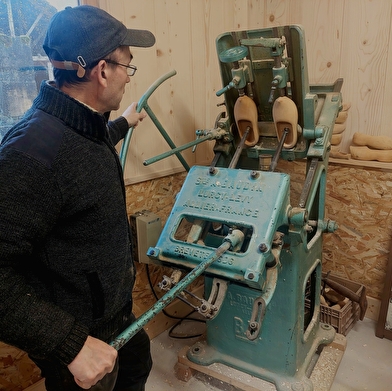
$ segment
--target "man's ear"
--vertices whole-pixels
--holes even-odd
[[[94,77],[96,77],[97,80],[100,84],[107,85],[107,78],[109,69],[108,66],[107,62],[103,60],[100,60],[96,67],[95,66],[92,72]]]

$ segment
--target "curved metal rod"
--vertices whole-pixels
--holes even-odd
[[[256,339],[259,335],[261,330],[261,326],[268,306],[275,291],[277,283],[278,277],[278,273],[277,266],[267,269],[266,284],[263,294],[254,300],[252,312],[252,316],[246,331],[246,335],[248,339],[252,341]]]
[[[157,88],[166,80],[173,76],[177,73],[174,69],[166,74],[157,79],[148,89],[139,100],[137,107],[137,112],[140,113],[147,105],[148,99]],[[120,160],[122,168],[124,169],[130,140],[134,129],[133,125],[129,130],[124,138],[120,153]],[[155,125],[154,117],[152,119]]]

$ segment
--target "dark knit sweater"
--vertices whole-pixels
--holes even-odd
[[[67,365],[75,358],[89,334],[103,339],[107,338],[106,328],[113,329],[112,318],[126,306],[130,309],[135,270],[131,259],[129,230],[122,170],[114,145],[124,137],[128,129],[127,121],[123,117],[107,123],[105,117],[44,82],[32,107],[20,122],[6,134],[0,147],[0,340],[24,350],[34,357],[59,360]]]

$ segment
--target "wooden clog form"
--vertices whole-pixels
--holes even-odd
[[[298,133],[297,129],[298,125],[298,111],[296,105],[293,100],[285,96],[276,99],[274,103],[272,113],[275,125],[275,128],[279,142],[286,128],[289,130],[287,135],[283,146],[288,149],[292,148],[296,145],[298,137]]]
[[[335,145],[339,145],[341,143],[343,136],[342,134],[333,134],[331,138],[331,144],[337,146]]]
[[[335,121],[336,124],[341,124],[345,123],[348,117],[348,112],[347,110],[345,111],[340,111]]]
[[[345,123],[341,124],[335,123],[334,126],[333,130],[333,134],[339,134],[343,133],[346,128],[346,124]]]
[[[353,140],[352,138],[353,143],[359,146],[367,146],[374,149],[385,150],[392,150],[392,137],[386,136],[377,136],[369,135],[362,133],[356,132],[353,136]]]
[[[259,138],[258,125],[258,116],[256,104],[254,102],[250,97],[244,95],[239,97],[236,101],[234,108],[234,114],[235,120],[240,137],[242,138],[246,131],[247,127],[251,128],[244,144],[248,146],[253,146],[257,143]]]
[[[336,145],[331,145],[330,156],[331,158],[344,159],[350,159],[351,155],[349,153],[341,152],[340,150],[340,146]]]
[[[367,161],[392,162],[392,150],[379,150],[371,149],[366,146],[350,146],[350,150],[351,156],[354,159]]]

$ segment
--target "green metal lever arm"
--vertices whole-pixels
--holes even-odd
[[[229,249],[231,245],[229,242],[225,242],[206,260],[193,269],[190,273],[155,303],[149,310],[144,313],[133,323],[119,335],[109,344],[118,350],[123,346],[146,324],[163,309],[173,301],[176,299],[177,295],[200,276],[207,268]]]
[[[198,277],[211,265],[223,255],[227,251],[234,248],[242,243],[244,239],[244,234],[239,230],[234,230],[224,238],[223,242],[208,258],[193,269],[176,285],[156,302],[152,307],[143,314],[133,323],[119,335],[109,344],[118,350],[123,346],[149,321],[176,298],[178,294],[194,281]]]
[[[159,161],[179,152],[189,148],[206,141],[211,139],[214,137],[211,135],[207,135],[206,137],[200,138],[183,145],[175,148],[169,151],[168,151],[156,156],[149,159],[146,159],[142,164],[146,166]]]
[[[197,139],[185,144],[181,146],[172,148],[172,150],[168,151],[154,157],[145,160],[143,163],[146,166],[150,164],[155,163],[163,159],[178,153],[184,150],[195,146],[206,141],[220,138],[226,135],[226,131],[219,128],[215,128],[215,129],[203,131],[197,131],[204,135],[201,138],[199,134]]]
[[[170,152],[168,156],[175,154],[180,161],[187,172],[188,172],[190,168],[189,166],[181,154],[177,151],[177,147],[176,146],[159,121],[146,102],[145,109],[145,110],[152,120],[169,146],[171,147],[174,152]]]

